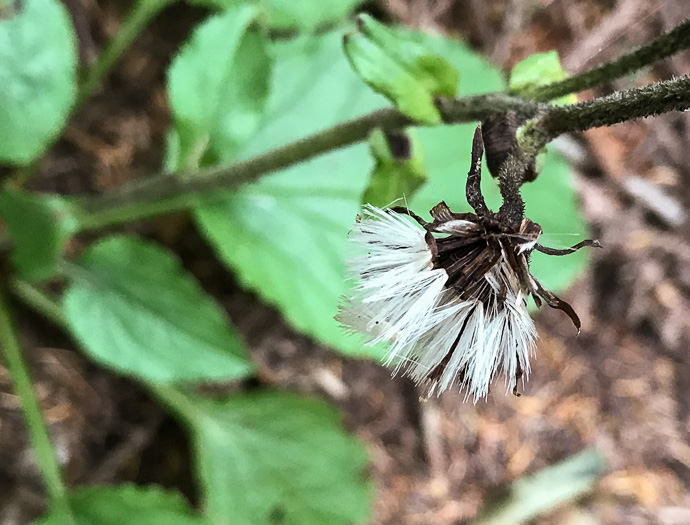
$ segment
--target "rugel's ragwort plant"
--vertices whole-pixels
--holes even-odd
[[[134,38],[171,0],[136,0],[120,31],[78,82],[76,33],[60,0],[0,2],[0,162],[17,167],[0,191],[0,214],[7,227],[0,236],[0,344],[22,405],[51,506],[40,525],[92,523],[95,515],[112,524],[137,516],[141,521],[204,525],[299,523],[306,525],[361,523],[367,519],[371,492],[361,473],[367,460],[363,446],[342,430],[337,417],[324,402],[284,393],[254,392],[214,400],[198,395],[195,384],[252,378],[257,370],[224,311],[166,247],[134,236],[102,234],[103,229],[179,210],[191,211],[202,235],[245,285],[275,305],[297,329],[342,352],[362,352],[362,339],[346,339],[334,319],[342,291],[347,227],[365,195],[367,201],[350,239],[359,252],[349,264],[356,283],[337,315],[344,325],[390,344],[388,361],[436,393],[457,384],[475,399],[486,396],[493,376],[503,373],[509,391],[527,374],[536,333],[526,307],[528,297],[564,311],[579,329],[579,319],[570,306],[545,289],[529,271],[530,253],[562,255],[597,243],[585,240],[564,251],[540,246],[534,206],[525,214],[521,186],[538,175],[538,159],[546,144],[560,134],[690,107],[690,78],[685,76],[572,105],[569,94],[607,83],[690,46],[690,21],[610,63],[567,79],[553,54],[546,68],[524,63],[506,91],[498,72],[456,41],[391,29],[362,14],[341,48],[342,26],[322,34],[313,30],[342,21],[361,0],[322,0],[318,10],[304,10],[310,2],[190,0],[218,11],[197,27],[173,61],[166,80],[172,119],[162,173],[95,196],[68,197],[27,191],[24,187],[40,159],[77,109],[88,101]],[[200,509],[193,509],[173,490],[125,486],[67,489],[25,365],[7,294],[23,302],[69,333],[90,360],[140,383],[188,428],[198,475]],[[423,186],[435,139],[454,143],[443,152],[440,167],[456,161],[453,124],[483,122],[474,137],[466,194],[473,213],[455,213],[443,202],[433,207],[429,223],[406,207],[382,208]],[[604,468],[593,454],[573,458],[587,478],[559,484],[554,503],[582,491]],[[480,189],[480,163],[485,146],[488,168],[497,179],[503,203],[497,212],[490,211]],[[458,70],[480,71],[465,96],[458,96]],[[369,139],[375,163],[371,176],[361,150],[344,148]],[[65,249],[70,239],[90,231],[82,255]],[[361,80],[393,102],[393,108],[362,84]],[[549,186],[554,172],[534,183]],[[422,192],[438,182],[435,172]]]

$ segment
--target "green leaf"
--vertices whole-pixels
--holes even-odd
[[[560,59],[557,51],[553,50],[545,53],[534,54],[524,59],[515,65],[511,73],[509,84],[510,92],[518,94],[524,94],[528,97],[530,91],[535,88],[563,80],[568,76],[561,66]],[[577,102],[577,97],[574,93],[555,100],[554,103],[559,104],[572,104]]]
[[[428,177],[424,164],[424,159],[421,144],[414,129],[385,133],[381,130],[375,130],[372,134],[369,141],[370,149],[376,163],[370,182],[362,198],[362,203],[368,203],[381,207],[385,207],[397,200],[403,198],[411,198],[417,190],[427,181]]]
[[[459,75],[457,69],[442,57],[434,54],[419,38],[415,38],[411,33],[389,29],[367,15],[359,15],[359,31],[345,36],[344,43],[345,52],[352,66],[359,75],[371,88],[387,97],[401,112],[420,123],[433,125],[441,123],[441,116],[433,101],[437,95],[454,96],[458,88]]]
[[[24,0],[17,11],[6,18],[0,18],[0,106],[0,161],[21,165],[28,164],[39,156],[63,126],[76,97],[77,79],[77,45],[69,14],[59,0]]]
[[[392,59],[386,52],[362,34],[356,33],[344,36],[344,48],[353,68],[357,72],[361,79],[375,91],[384,95],[404,114],[419,123],[430,125],[439,125],[442,121],[441,115],[434,103],[434,96],[426,90],[424,85],[400,64]]]
[[[529,477],[516,481],[510,486],[506,495],[489,506],[472,524],[477,525],[519,525],[533,520],[548,511],[580,496],[591,490],[606,468],[604,457],[595,449],[588,449],[557,464],[547,468]]]
[[[72,212],[70,205],[60,197],[39,195],[7,189],[0,193],[0,214],[6,223],[14,244],[11,259],[16,271],[23,277],[30,280],[43,280],[55,275],[65,245],[71,234],[77,230],[78,223]]]
[[[350,353],[381,356],[380,351],[363,346],[360,338],[346,334],[333,319],[341,296],[346,290],[344,279],[347,234],[360,208],[361,195],[367,184],[372,165],[365,145],[361,144],[324,155],[310,161],[265,177],[223,200],[201,206],[196,211],[196,218],[203,233],[246,286],[255,290],[269,303],[277,305],[294,326],[322,341]],[[241,155],[246,158],[320,131],[340,122],[383,106],[385,101],[362,84],[349,67],[340,49],[340,34],[332,33],[316,38],[305,38],[276,46],[273,85],[281,86],[271,94],[265,125]]]
[[[196,515],[185,500],[177,493],[156,486],[142,487],[128,484],[110,487],[85,487],[77,490],[69,495],[69,503],[77,525],[120,525],[125,522],[131,525],[199,525],[210,524],[207,520]],[[34,522],[33,525],[65,525],[64,516],[49,514]]]
[[[215,525],[272,525],[277,523],[307,525],[364,523],[369,514],[371,494],[370,485],[366,480],[367,452],[360,442],[344,433],[340,423],[340,416],[328,405],[320,401],[282,393],[263,393],[254,395],[236,396],[220,402],[192,397],[189,410],[185,410],[183,415],[191,429],[198,464],[197,468],[203,490],[205,511]]]
[[[168,84],[174,119],[174,127],[169,138],[166,166],[170,169],[191,169],[226,161],[236,155],[238,150],[255,134],[260,124],[269,90],[270,62],[266,47],[267,43],[265,36],[248,31],[248,26],[256,15],[256,9],[247,5],[241,5],[209,20],[197,28],[192,37],[175,59],[169,71]]]
[[[355,8],[364,3],[364,0],[320,0],[316,2],[312,0],[264,0],[263,5],[268,9],[268,21],[271,26],[278,29],[297,29],[305,31],[313,31],[322,25],[334,23],[344,18],[352,12]]]
[[[457,68],[441,55],[435,54],[429,44],[428,38],[410,31],[392,29],[380,23],[367,14],[358,15],[358,25],[361,33],[386,52],[394,60],[402,65],[408,71],[433,95],[439,95],[454,97],[457,93],[459,85],[459,72]]]
[[[356,7],[364,3],[364,0],[321,0],[317,1],[311,0],[187,0],[192,3],[219,9],[228,9],[248,1],[260,7],[265,14],[266,22],[272,28],[282,30],[296,29],[301,31],[312,32],[322,26],[335,23],[349,15]]]
[[[228,324],[224,312],[184,270],[172,254],[160,247],[138,239],[122,236],[111,236],[90,247],[70,273],[73,280],[65,294],[65,313],[72,330],[92,359],[124,374],[158,382],[201,381],[235,379],[247,376],[252,370],[252,366],[238,337]]]

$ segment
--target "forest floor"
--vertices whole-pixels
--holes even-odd
[[[472,518],[492,494],[514,480],[594,445],[606,456],[608,471],[591,495],[537,520],[541,524],[689,524],[690,512],[690,219],[690,113],[669,115],[595,130],[560,141],[560,149],[573,161],[580,200],[592,233],[605,247],[592,253],[590,268],[564,296],[583,318],[583,331],[577,338],[567,317],[556,311],[542,311],[536,319],[540,336],[537,361],[521,398],[494,392],[486,402],[466,403],[454,392],[420,405],[417,387],[373,362],[344,359],[292,331],[276,312],[237,285],[196,232],[188,215],[179,214],[129,227],[175,249],[187,267],[227,310],[261,367],[260,381],[329,399],[343,411],[347,428],[364,440],[372,456],[372,474],[377,490],[373,523],[391,525],[457,524]],[[132,384],[88,363],[63,334],[22,308],[18,316],[40,396],[58,446],[70,459],[65,473],[69,483],[153,482],[181,488],[193,501],[195,495],[184,433],[145,393]],[[405,25],[461,37],[505,69],[531,53],[557,48],[568,71],[577,72],[600,63],[671,28],[690,13],[686,0],[465,0],[380,0],[369,5],[376,14]],[[204,12],[180,4],[165,11],[128,51],[99,92],[70,123],[66,133],[42,163],[33,187],[63,193],[101,192],[159,168],[163,141],[170,120],[164,87],[165,66]],[[42,487],[31,468],[21,413],[5,372],[0,368],[0,523],[22,523],[43,509]],[[117,30],[123,13],[120,1],[66,0],[79,30],[83,61],[92,61],[100,45]],[[633,78],[607,86],[607,90],[640,85],[690,72],[690,55],[685,52]]]

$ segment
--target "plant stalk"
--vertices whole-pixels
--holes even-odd
[[[51,504],[51,510],[53,514],[61,517],[61,523],[74,524],[74,520],[67,497],[67,491],[61,476],[59,464],[44,421],[36,394],[33,388],[29,370],[23,359],[21,347],[14,325],[9,307],[3,292],[0,292],[0,340],[9,374],[14,385],[16,393],[20,399],[22,408],[27,424],[29,435]]]
[[[660,36],[654,41],[601,66],[554,83],[529,89],[517,91],[512,94],[539,101],[550,101],[572,93],[580,92],[587,89],[610,82],[639,70],[690,47],[690,18],[676,27]]]
[[[91,96],[100,83],[132,42],[161,10],[173,1],[171,0],[137,0],[119,30],[99,55],[96,62],[86,75],[80,87],[73,113]]]
[[[535,155],[549,142],[560,135],[569,132],[584,131],[591,128],[607,126],[644,117],[654,116],[672,111],[687,111],[690,107],[690,74],[670,80],[663,81],[647,86],[614,93],[610,95],[572,105],[552,106],[527,123],[520,144],[526,154]]]
[[[18,278],[12,278],[10,282],[10,288],[13,294],[27,306],[47,319],[51,323],[69,333],[68,324],[61,307],[54,299],[33,284]],[[190,421],[198,417],[197,410],[190,398],[175,387],[145,381],[143,383],[156,398],[175,412],[184,420]],[[8,332],[3,322],[2,314],[4,310],[0,307],[0,329],[3,333]],[[0,339],[4,347],[5,341]],[[0,333],[0,338],[4,334]]]
[[[81,219],[81,230],[90,230],[152,216],[162,212],[186,209],[204,200],[219,198],[243,184],[252,182],[267,174],[367,139],[375,128],[394,129],[415,124],[394,108],[385,108],[353,120],[342,123],[264,154],[227,166],[212,167],[193,173],[176,173],[160,175],[124,187],[92,200],[81,202],[85,212]],[[483,95],[439,100],[438,105],[445,123],[451,124],[481,120],[488,116],[513,111],[532,116],[545,105],[498,93]]]
[[[342,124],[256,157],[227,166],[209,168],[194,175],[172,174],[161,175],[82,203],[85,212],[81,220],[81,230],[90,230],[149,217],[159,213],[186,209],[204,200],[220,198],[227,192],[267,174],[325,153],[366,139],[374,128],[398,128],[412,123],[395,109],[384,109]],[[636,88],[572,105],[555,106],[532,103],[504,95],[495,94],[438,101],[446,124],[481,120],[489,116],[510,111],[518,111],[535,117],[526,123],[520,142],[525,157],[535,156],[544,145],[563,133],[584,130],[671,111],[684,111],[690,108],[690,77],[685,76],[640,88]]]

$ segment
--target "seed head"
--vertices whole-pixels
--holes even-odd
[[[350,294],[344,299],[336,319],[349,330],[366,334],[368,345],[386,341],[389,347],[385,364],[427,386],[427,396],[457,386],[476,401],[488,394],[492,380],[499,374],[504,376],[507,391],[517,392],[518,382],[527,378],[530,368],[529,357],[534,354],[537,332],[527,309],[527,299],[531,295],[538,307],[544,301],[552,307],[564,310],[579,331],[580,320],[572,308],[543,287],[529,272],[529,255],[534,249],[553,255],[564,255],[585,246],[599,246],[597,241],[584,241],[566,250],[556,250],[538,245],[541,226],[525,218],[515,227],[514,215],[508,220],[487,208],[480,187],[483,146],[481,132],[478,127],[473,143],[472,164],[467,181],[466,196],[475,213],[455,213],[442,201],[430,211],[433,222],[426,222],[407,208],[397,206],[386,210],[366,204],[351,233],[350,240],[356,255],[347,261],[349,273],[355,284]]]

